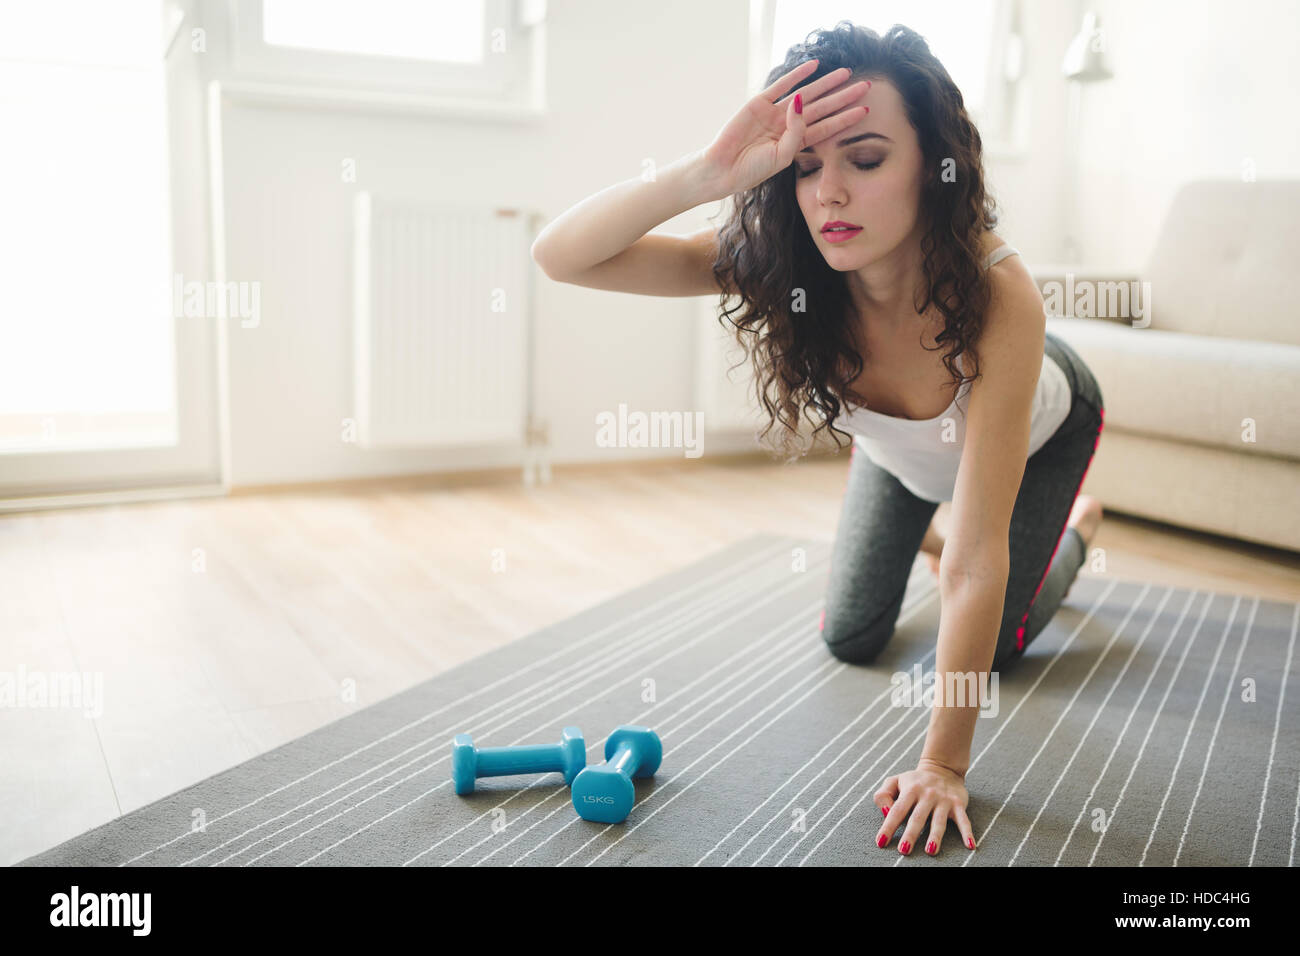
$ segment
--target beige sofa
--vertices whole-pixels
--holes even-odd
[[[1214,181],[1189,182],[1175,194],[1146,268],[1139,275],[1125,276],[1030,264],[1048,307],[1047,329],[1069,343],[1095,372],[1105,400],[1105,423],[1100,443],[1082,487],[1108,509],[1300,552],[1300,303],[1290,285],[1300,277],[1300,181]]]

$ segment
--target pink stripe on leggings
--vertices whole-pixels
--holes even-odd
[[[1025,627],[1030,610],[1041,589],[1068,524],[1068,515],[1067,520],[1062,527],[1052,553],[1027,608],[1017,629],[1017,651],[1023,651]],[[1072,504],[1077,498],[1096,451],[1104,424],[1104,407],[1099,411],[1100,419],[1093,451],[1081,477],[1073,499]]]

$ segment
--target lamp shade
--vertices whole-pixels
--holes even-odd
[[[1084,14],[1082,27],[1072,40],[1062,63],[1062,72],[1067,78],[1080,82],[1094,82],[1107,79],[1114,76],[1106,61],[1104,35],[1100,27],[1100,17],[1095,13],[1090,11]]]

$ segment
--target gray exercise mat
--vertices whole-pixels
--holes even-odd
[[[1294,862],[1300,754],[1300,697],[1294,658],[1299,604],[1082,575],[1045,631],[997,682],[994,715],[978,720],[968,781],[979,848],[971,853],[951,828],[936,859],[874,847],[881,816],[871,797],[887,776],[913,768],[923,745],[928,711],[924,706],[890,706],[893,674],[919,675],[933,667],[940,606],[931,574],[917,560],[896,634],[873,666],[844,665],[827,652],[817,631],[831,551],[829,541],[757,535],[23,861],[22,865],[966,865],[1290,865]],[[663,762],[654,780],[637,781],[637,803],[625,823],[610,826],[578,819],[560,775],[484,779],[470,796],[453,793],[449,758],[452,736],[468,731],[480,747],[557,742],[565,724],[582,729],[590,763],[600,762],[608,732],[623,723],[651,726],[664,740]]]

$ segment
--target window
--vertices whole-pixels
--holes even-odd
[[[845,0],[766,0],[770,13],[759,0],[756,12],[771,18],[771,43],[761,75],[783,59],[789,47],[805,39],[808,33],[818,29],[830,29],[842,18],[884,34],[895,22],[906,26],[921,34],[961,90],[966,109],[986,140],[1006,140],[1004,112],[1006,85],[1019,79],[1019,63],[1011,62],[1018,49],[1009,36],[1008,4],[1002,0]]]
[[[171,283],[165,78],[161,50],[161,15],[158,0],[60,0],[59,4],[17,3],[0,5],[0,124],[6,141],[0,156],[0,271],[5,296],[0,315],[0,453],[19,453],[174,445],[178,438],[174,328],[168,289]]]
[[[454,4],[432,4],[425,0],[368,0],[363,4],[342,0],[262,0],[262,38],[268,44],[358,54],[405,57],[424,60],[482,63],[485,15],[484,0],[459,0]]]
[[[458,0],[454,3],[423,0],[234,0],[233,78],[339,90],[526,103],[537,101],[539,92],[529,89],[539,51],[538,27],[545,17],[545,0]]]

